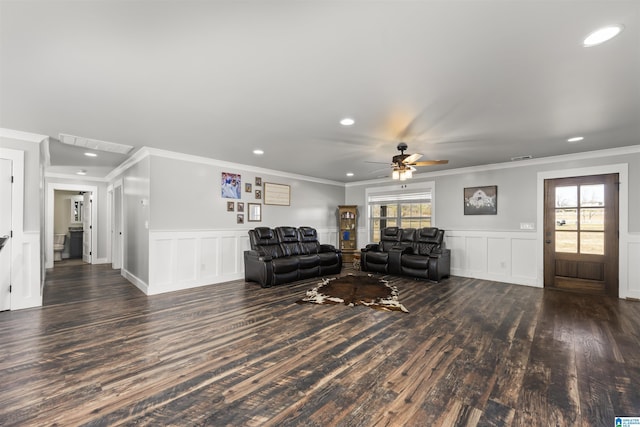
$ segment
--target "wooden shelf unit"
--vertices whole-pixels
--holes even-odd
[[[339,247],[342,251],[343,259],[343,263],[352,263],[354,254],[359,252],[359,248],[357,246],[357,220],[358,214],[356,205],[340,205],[338,208]]]

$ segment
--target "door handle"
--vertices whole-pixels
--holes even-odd
[[[546,240],[545,243],[550,244],[551,242],[551,240]]]

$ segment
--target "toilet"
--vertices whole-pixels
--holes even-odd
[[[54,237],[53,247],[54,255],[54,261],[61,261],[62,259],[62,253],[65,247],[66,235],[64,234],[55,234]]]

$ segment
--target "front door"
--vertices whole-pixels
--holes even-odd
[[[11,181],[12,171],[12,161],[8,159],[0,159],[0,194],[2,194],[2,199],[0,203],[0,236],[11,236],[12,214],[12,185]],[[11,309],[10,293],[11,277],[11,254],[12,244],[10,238],[0,250],[0,311]]]
[[[602,175],[545,180],[545,207],[544,230],[545,239],[544,262],[544,287],[591,293],[618,296],[618,174]]]

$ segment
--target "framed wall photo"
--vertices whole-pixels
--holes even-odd
[[[464,215],[497,215],[497,186],[493,186],[485,186],[464,188]]]
[[[244,214],[237,214],[237,224],[244,224]]]
[[[248,203],[248,221],[251,222],[260,222],[261,220],[261,210],[262,205],[259,203]]]
[[[221,181],[221,194],[223,198],[241,199],[241,175],[226,172],[222,172]]]
[[[255,190],[255,199],[259,199],[258,200],[262,199],[262,191],[260,190]]]
[[[263,187],[264,189],[264,205],[271,205],[290,206],[290,186],[283,184],[278,184],[265,182]]]
[[[256,177],[255,180],[255,186],[262,186],[262,181],[261,177]]]
[[[234,210],[234,204],[235,206],[234,202],[230,201],[228,202],[227,203],[227,211],[229,212],[233,212]]]
[[[244,202],[237,202],[237,212],[244,212]]]
[[[252,184],[250,183],[246,183],[245,186],[245,192],[251,193],[252,191]]]

